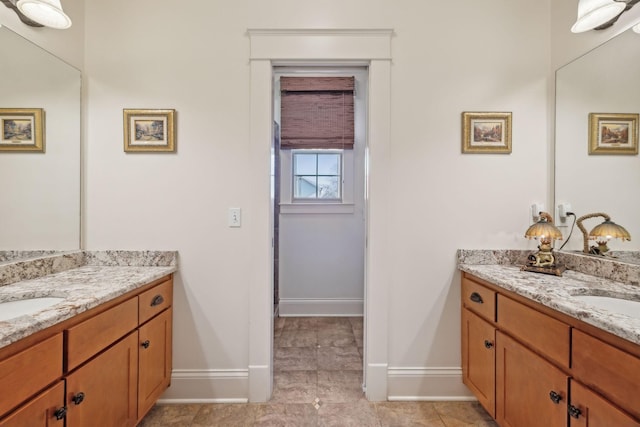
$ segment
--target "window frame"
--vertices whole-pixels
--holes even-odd
[[[334,149],[293,149],[291,152],[291,203],[342,203],[344,196],[344,150]],[[296,197],[296,177],[300,176],[312,176],[316,178],[316,182],[319,177],[338,177],[339,188],[338,189],[339,197],[335,198],[326,198],[318,197],[318,189],[316,185],[316,197]],[[318,156],[323,154],[333,154],[339,156],[339,169],[338,174],[318,174]],[[306,155],[315,155],[316,161],[316,175],[300,174],[296,174],[296,155]]]

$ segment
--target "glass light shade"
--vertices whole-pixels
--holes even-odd
[[[540,220],[529,227],[525,233],[525,237],[530,239],[533,238],[538,238],[543,241],[562,240],[562,234],[558,228],[551,223],[544,220]]]
[[[626,2],[610,0],[579,0],[578,7],[578,16],[577,20],[570,30],[574,33],[579,33],[591,30],[609,21],[622,13],[626,6]]]
[[[589,238],[592,239],[607,238],[605,239],[619,238],[625,240],[630,241],[631,239],[629,232],[623,227],[609,220],[605,220],[604,222],[597,226],[593,228],[589,234]]]
[[[65,29],[71,27],[71,20],[63,11],[61,5],[60,0],[19,0],[17,4],[18,9],[28,18],[47,27],[58,29]]]

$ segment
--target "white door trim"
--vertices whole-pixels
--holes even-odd
[[[273,310],[272,259],[273,203],[270,183],[273,136],[272,85],[272,67],[279,65],[367,65],[369,70],[369,99],[367,129],[367,187],[366,194],[367,240],[365,259],[365,373],[366,395],[369,400],[387,400],[388,335],[388,292],[390,277],[388,264],[386,223],[389,189],[388,181],[390,136],[391,37],[394,31],[386,29],[288,30],[251,29],[247,31],[250,40],[251,101],[250,106],[250,153],[252,192],[251,216],[244,219],[252,237],[251,248],[251,281],[249,291],[249,402],[264,402],[270,398],[273,378]]]

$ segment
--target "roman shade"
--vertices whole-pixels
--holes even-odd
[[[281,91],[281,149],[353,149],[354,141],[354,77],[280,77]]]

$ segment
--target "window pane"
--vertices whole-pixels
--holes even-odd
[[[305,154],[296,153],[294,156],[294,175],[316,175],[316,154]]]
[[[315,176],[296,176],[294,184],[294,198],[316,198],[317,182]]]
[[[340,154],[318,154],[318,175],[340,175]]]
[[[339,177],[335,176],[336,177],[318,177],[318,198],[331,199],[340,199],[340,192]]]

